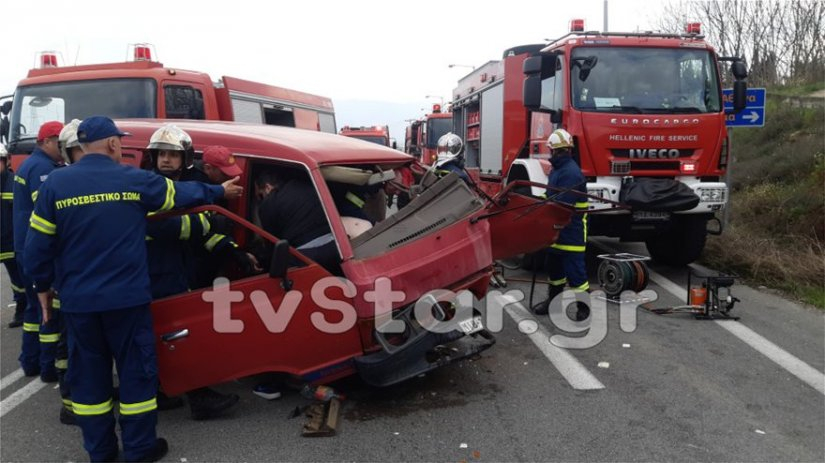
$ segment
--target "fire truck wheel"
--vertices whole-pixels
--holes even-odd
[[[708,217],[702,216],[685,216],[678,217],[669,230],[658,236],[646,241],[646,246],[652,258],[658,262],[673,266],[684,266],[698,259],[704,248],[707,235],[706,226]]]

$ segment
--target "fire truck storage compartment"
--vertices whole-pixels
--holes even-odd
[[[503,92],[504,86],[499,83],[482,92],[480,110],[480,166],[482,173],[499,173],[502,167],[503,127]]]
[[[363,259],[379,255],[420,237],[434,232],[450,225],[483,207],[483,203],[478,198],[455,173],[451,173],[438,181],[413,199],[407,206],[351,241],[355,258]]]

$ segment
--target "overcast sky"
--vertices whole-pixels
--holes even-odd
[[[500,58],[503,50],[512,46],[539,42],[565,34],[572,18],[585,18],[587,29],[602,29],[604,0],[542,1],[510,0],[491,2],[456,0],[375,1],[371,0],[324,1],[301,0],[288,2],[239,0],[219,2],[180,0],[142,0],[138,2],[86,1],[4,0],[1,7],[3,44],[0,48],[0,94],[8,95],[34,64],[38,51],[57,50],[66,65],[126,61],[128,45],[145,41],[155,46],[157,58],[167,66],[206,72],[214,79],[227,75],[327,96],[335,103],[339,128],[346,124],[392,123],[392,135],[403,139],[396,126],[406,118],[418,117],[440,98],[424,98],[431,94],[447,101],[458,80],[472,69],[448,64],[475,66]],[[609,30],[620,31],[651,30],[661,9],[660,1],[609,0]],[[392,104],[399,115],[376,114],[373,119],[363,120],[372,110],[355,111],[364,100]]]

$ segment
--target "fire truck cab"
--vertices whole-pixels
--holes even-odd
[[[462,79],[452,95],[455,130],[467,141],[466,166],[481,169],[482,178],[494,182],[496,189],[518,179],[546,185],[550,168],[546,139],[555,128],[564,128],[575,137],[574,155],[587,180],[588,194],[616,202],[630,203],[632,210],[614,210],[590,216],[587,234],[613,236],[629,241],[644,241],[654,259],[679,266],[696,260],[704,247],[709,220],[719,222],[714,232],[721,233],[722,225],[714,216],[727,205],[729,192],[725,177],[728,165],[728,141],[718,62],[732,61],[735,109],[744,109],[747,72],[741,59],[719,57],[704,40],[696,23],[684,34],[585,32],[582,20],[573,20],[570,33],[550,43],[515,47],[505,51],[501,60],[488,62]],[[611,208],[610,204],[590,199],[590,211]],[[543,194],[542,188],[533,186],[533,195]]]
[[[27,77],[18,84],[11,108],[7,136],[9,151],[14,154],[29,154],[33,148],[39,125],[50,120],[68,121],[95,115],[104,115],[114,118],[146,118],[235,121],[292,127],[334,133],[336,128],[333,104],[329,98],[288,89],[226,76],[214,81],[205,73],[169,68],[152,59],[152,47],[142,44],[134,45],[134,59],[128,62],[59,67],[55,52],[45,52],[40,55],[40,67],[29,71]]]
[[[345,126],[340,130],[340,135],[363,140],[396,149],[395,141],[392,140],[389,134],[389,127],[386,125],[377,125],[375,126]]]
[[[412,122],[406,129],[406,137],[405,152],[417,157],[422,164],[427,165],[431,165],[437,160],[437,143],[439,138],[452,130],[452,118],[453,116],[451,112],[442,112],[442,107],[439,103],[433,105],[432,113],[426,115],[420,119]]]

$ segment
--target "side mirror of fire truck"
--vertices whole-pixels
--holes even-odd
[[[736,80],[733,82],[733,107],[736,112],[745,109],[747,102],[747,83],[746,79],[748,75],[747,69],[745,63],[741,60],[736,60],[731,63],[731,72]]]
[[[547,54],[545,55],[532,56],[525,59],[523,66],[523,72],[525,76],[523,91],[523,103],[526,108],[532,111],[550,113],[553,122],[560,122],[561,118],[560,112],[543,108],[541,104],[542,98],[542,80],[555,76],[556,70],[557,58],[557,54]]]
[[[289,244],[287,240],[279,240],[274,246],[270,264],[269,275],[270,277],[280,279],[282,288],[286,291],[290,290],[292,286],[292,282],[287,277],[287,271],[290,261]]]
[[[10,100],[6,100],[0,107],[0,113],[2,113],[2,115],[7,115],[10,113],[12,106],[12,101]],[[9,97],[4,97],[0,98],[0,99],[5,98],[9,98],[12,96],[7,96]]]
[[[742,80],[748,78],[748,72],[745,63],[741,60],[737,60],[732,62],[731,67],[731,72],[736,80]]]

